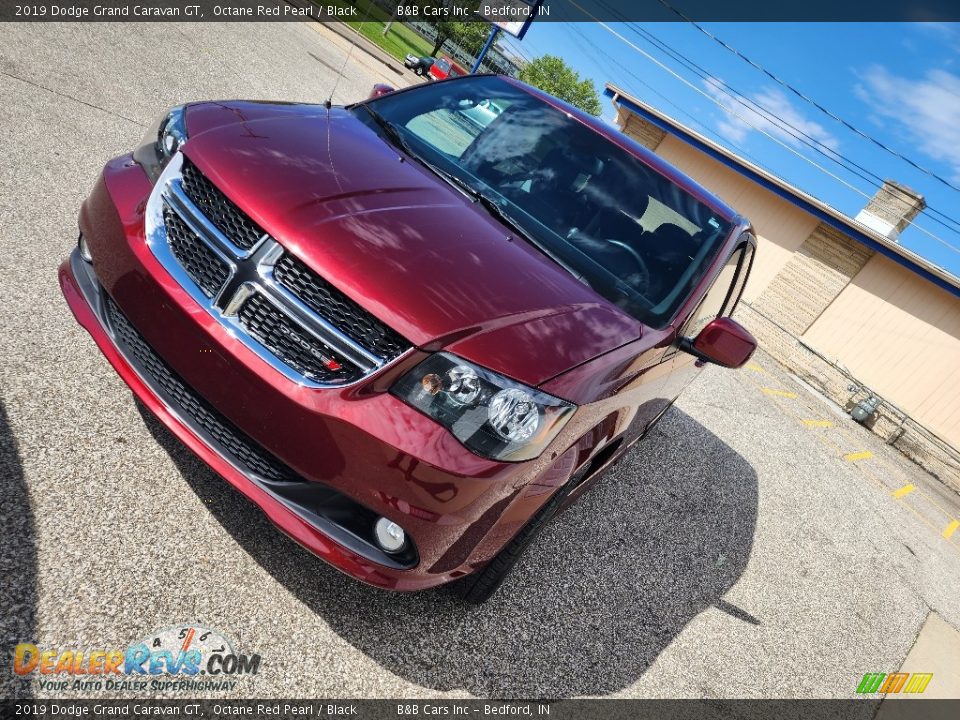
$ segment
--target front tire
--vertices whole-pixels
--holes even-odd
[[[482,569],[450,584],[450,589],[462,599],[471,604],[483,604],[497,591],[521,556],[536,536],[558,512],[560,506],[576,483],[574,482],[559,489],[507,545]]]
[[[419,66],[415,69],[415,71],[416,75],[422,77],[424,73],[423,68]]]

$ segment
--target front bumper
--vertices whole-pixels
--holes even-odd
[[[151,185],[139,166],[126,156],[110,162],[81,210],[80,227],[94,260],[91,267],[76,252],[60,268],[60,285],[71,309],[133,392],[180,440],[259,507],[280,530],[330,564],[364,582],[389,589],[416,590],[448,582],[484,565],[569,476],[575,464],[570,453],[520,464],[498,463],[474,456],[440,426],[384,391],[392,381],[422,357],[415,354],[346,389],[305,388],[278,373],[199,307],[156,260],[145,244],[143,216]],[[414,544],[411,552],[393,557],[380,551],[365,533],[379,515],[401,524]],[[237,450],[236,438],[292,473],[299,483],[278,482],[260,464]]]

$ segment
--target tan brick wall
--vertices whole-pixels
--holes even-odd
[[[920,195],[906,186],[887,180],[868,203],[865,210],[894,226],[898,232],[902,232],[908,224],[926,205],[924,198]]]
[[[629,136],[652,151],[656,149],[666,136],[666,132],[649,122],[633,113],[627,115],[626,125],[622,127],[622,131]]]
[[[797,336],[802,335],[830,303],[863,267],[872,255],[871,251],[833,228],[821,223],[774,278],[754,304],[764,314]]]
[[[762,349],[800,378],[848,411],[864,396],[852,393],[848,388],[854,379],[806,347],[795,337],[746,303],[741,302],[735,314],[736,319],[753,333]],[[912,419],[906,418],[891,405],[882,404],[875,415],[865,426],[924,469],[960,493],[960,451],[939,440]]]

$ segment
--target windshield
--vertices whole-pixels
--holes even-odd
[[[444,173],[456,177],[492,202],[534,242],[597,292],[645,324],[657,327],[666,325],[707,270],[730,229],[730,224],[711,208],[592,129],[498,77],[481,77],[426,86],[413,91],[387,95],[366,104],[402,138],[405,148]],[[359,111],[356,116],[382,133],[369,113]]]

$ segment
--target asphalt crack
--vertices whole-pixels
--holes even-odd
[[[116,112],[100,106],[92,104],[68,94],[64,93],[58,91],[17,75],[4,71],[0,71],[0,74],[44,91],[61,98],[67,99],[90,108],[120,119],[127,121],[140,127],[146,127],[145,124]]]

